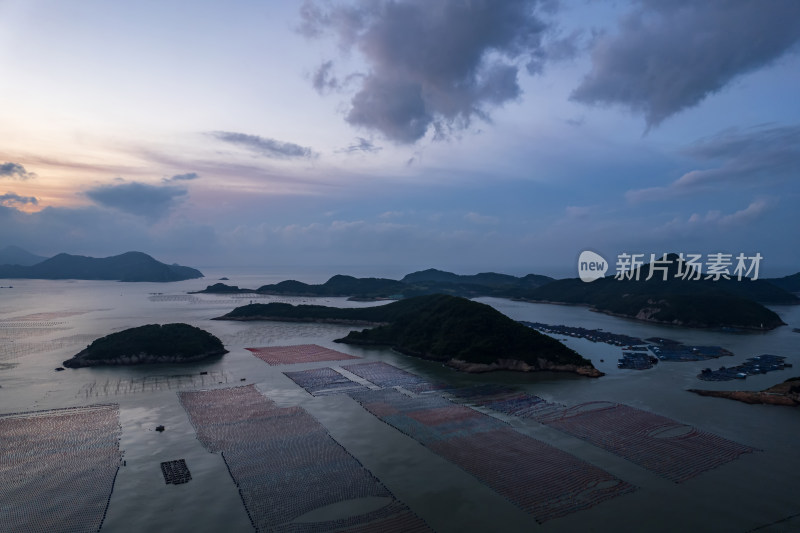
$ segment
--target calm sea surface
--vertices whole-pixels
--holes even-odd
[[[800,306],[772,308],[790,325],[764,334],[734,334],[656,326],[594,313],[580,307],[531,304],[488,298],[479,299],[515,319],[594,328],[641,337],[663,336],[691,344],[720,345],[736,354],[732,358],[697,362],[663,362],[648,371],[617,370],[620,349],[579,339],[564,340],[608,375],[596,380],[558,373],[529,375],[506,372],[478,375],[461,374],[431,362],[406,357],[385,349],[367,349],[333,343],[351,328],[331,325],[257,322],[226,322],[210,320],[252,300],[347,306],[376,305],[337,298],[289,298],[187,294],[227,276],[226,283],[252,288],[290,278],[321,283],[330,272],[277,272],[270,274],[207,270],[205,279],[166,284],[82,281],[2,280],[0,292],[0,414],[102,403],[119,403],[125,465],[120,469],[102,531],[253,531],[238,493],[219,454],[209,453],[201,446],[175,391],[252,384],[281,406],[302,406],[324,425],[331,435],[387,486],[402,501],[438,531],[800,531],[800,409],[744,404],[728,400],[699,397],[685,390],[691,388],[759,390],[800,374],[800,334],[791,331],[800,326]],[[541,524],[468,474],[372,416],[346,395],[311,397],[281,372],[334,365],[323,363],[270,367],[250,354],[245,347],[314,343],[376,361],[384,361],[430,379],[456,384],[499,383],[512,385],[551,401],[569,405],[598,400],[628,404],[759,449],[678,485],[603,450],[541,424],[497,415],[522,432],[552,444],[602,468],[637,487],[638,491]],[[182,321],[213,332],[231,352],[217,361],[182,366],[98,367],[55,372],[56,368],[96,338],[136,325]],[[795,368],[728,382],[702,382],[695,377],[705,367],[729,366],[763,353],[786,356]],[[162,461],[185,458],[194,479],[184,485],[165,485],[159,466]],[[154,431],[160,423],[167,427],[164,433]]]

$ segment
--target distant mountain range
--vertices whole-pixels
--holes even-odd
[[[11,265],[30,266],[43,261],[48,258],[43,256],[39,256],[29,252],[19,247],[11,245],[0,250],[0,266],[5,265]]]
[[[93,280],[112,280],[128,282],[170,282],[204,277],[200,271],[186,266],[164,264],[141,252],[128,252],[120,255],[103,258],[95,258],[62,253],[48,259],[43,259],[32,264],[24,265],[20,263],[0,265],[0,278],[37,279],[70,279]],[[37,257],[19,248],[9,247],[3,250],[3,253],[11,249],[10,257],[25,258]]]
[[[767,280],[734,279],[713,281],[704,279],[695,280],[683,279],[677,275],[692,269],[676,255],[671,255],[667,273],[667,280],[663,279],[661,271],[656,270],[649,281],[651,264],[644,265],[632,274],[633,279],[617,280],[610,276],[588,283],[577,278],[558,280],[533,290],[521,292],[517,297],[526,301],[588,305],[595,310],[612,314],[641,320],[689,327],[710,328],[772,329],[784,324],[776,313],[761,304],[800,304],[800,298]]]
[[[308,284],[293,280],[288,280],[275,284],[265,285],[255,289],[249,289],[218,283],[208,287],[200,293],[253,293],[289,296],[346,296],[355,300],[396,299],[432,294],[446,294],[454,296],[469,297],[487,296],[510,297],[524,290],[530,290],[555,280],[546,276],[530,274],[521,278],[505,274],[491,273],[482,273],[474,275],[461,275],[433,269],[407,274],[401,281],[383,278],[357,278],[345,275],[335,275],[323,284]]]
[[[588,283],[577,278],[557,280],[546,276],[531,274],[521,277],[489,272],[472,275],[461,275],[434,269],[411,273],[398,280],[379,278],[357,278],[338,274],[322,284],[310,285],[292,279],[253,290],[218,283],[207,287],[202,293],[254,293],[289,296],[344,296],[356,300],[400,299],[430,294],[444,294],[471,298],[489,296],[536,302],[586,305],[595,310],[638,320],[701,328],[772,329],[784,324],[779,316],[761,304],[799,304],[800,300],[792,291],[800,290],[800,273],[782,278],[754,280],[691,280],[678,278],[677,274],[691,268],[679,262],[678,256],[672,255],[666,281],[661,281],[660,272],[647,281],[650,265],[641,266],[638,280],[618,280],[608,277]]]

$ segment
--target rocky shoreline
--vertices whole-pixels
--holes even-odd
[[[552,363],[541,358],[538,358],[538,366],[533,366],[528,364],[523,361],[512,359],[499,359],[495,362],[490,364],[474,363],[456,359],[449,360],[446,364],[451,367],[464,372],[471,373],[483,373],[503,370],[521,372],[538,372],[542,371],[565,372],[575,373],[583,376],[596,378],[606,374],[593,367],[568,364],[560,365]]]
[[[298,318],[260,315],[240,316],[226,316],[215,317],[210,320],[239,321],[271,321],[282,322],[305,323],[317,323],[343,325],[353,326],[376,327],[388,324],[385,322],[378,322],[361,320],[326,318]]]
[[[176,356],[158,356],[145,353],[144,352],[131,355],[124,355],[111,359],[90,359],[86,350],[83,350],[71,359],[64,361],[63,366],[69,368],[78,368],[96,366],[115,366],[149,364],[179,364],[196,362],[217,356],[221,356],[228,352],[227,350],[208,352],[190,357]]]
[[[750,404],[762,404],[792,406],[800,406],[800,377],[793,378],[762,391],[721,391],[694,389],[689,389],[689,391],[702,396],[725,398],[734,400]]]

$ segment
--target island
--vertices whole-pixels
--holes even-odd
[[[667,279],[663,280],[663,272],[656,270],[650,275],[653,265],[644,265],[632,274],[633,279],[616,279],[610,276],[588,283],[577,278],[558,280],[532,290],[518,293],[517,299],[530,302],[584,305],[595,311],[637,320],[693,328],[704,328],[746,330],[770,330],[785,324],[777,314],[761,304],[799,304],[800,300],[795,295],[765,280],[735,279],[713,281],[704,279],[692,280],[691,268],[675,254],[668,256]],[[691,273],[684,280],[679,274],[687,271]]]
[[[152,324],[132,328],[111,334],[96,340],[72,358],[63,362],[63,367],[74,368],[105,365],[128,365],[162,363],[186,363],[199,361],[211,357],[224,355],[227,351],[219,339],[205,330],[183,323],[162,324]]]
[[[204,275],[194,268],[174,264],[170,265],[158,261],[145,253],[133,251],[114,256],[102,258],[96,258],[63,253],[29,266],[18,265],[0,265],[0,278],[33,279],[50,279],[109,280],[127,282],[169,282],[200,278]]]
[[[255,289],[250,289],[218,283],[196,293],[223,294],[253,293],[257,294],[291,296],[348,297],[352,300],[363,301],[376,301],[390,299],[399,299],[431,294],[446,294],[472,298],[482,296],[511,297],[521,291],[535,288],[554,280],[546,276],[531,274],[521,277],[490,272],[471,275],[461,275],[434,269],[430,269],[405,275],[400,281],[384,278],[358,278],[346,275],[335,275],[323,284],[308,284],[294,280],[286,280],[276,284],[265,285]]]
[[[451,367],[468,372],[484,372],[498,370],[508,370],[528,372],[548,370],[570,372],[592,377],[603,375],[591,362],[553,338],[538,332],[515,321],[488,305],[449,295],[436,294],[409,298],[378,306],[362,308],[341,308],[313,305],[294,305],[283,303],[252,304],[239,307],[214,320],[263,320],[336,323],[350,325],[372,326],[361,331],[352,331],[346,336],[335,341],[348,344],[389,346],[401,353],[422,358],[439,361]]]
[[[638,268],[638,279],[620,280],[610,276],[588,283],[576,278],[556,280],[543,275],[531,274],[521,277],[491,272],[468,275],[461,275],[435,269],[429,269],[409,274],[398,280],[337,275],[322,284],[307,284],[293,279],[252,289],[217,283],[197,292],[212,294],[234,294],[249,293],[286,296],[326,297],[347,297],[351,300],[364,301],[399,300],[423,295],[444,294],[468,298],[493,297],[540,303],[584,305],[595,311],[636,320],[694,328],[711,328],[727,331],[770,330],[785,324],[778,315],[763,304],[785,305],[800,304],[800,298],[791,292],[796,275],[776,280],[726,279],[715,280],[682,278],[681,273],[692,274],[693,270],[674,253],[668,256],[667,280],[662,280],[662,273],[648,264]]]
[[[726,398],[750,404],[766,404],[790,406],[796,406],[800,405],[800,377],[795,377],[761,391],[717,391],[711,390],[689,389],[689,391],[703,396]]]

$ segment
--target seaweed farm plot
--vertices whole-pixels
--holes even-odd
[[[448,390],[448,392],[458,400],[464,401],[509,415],[537,420],[559,414],[566,408],[564,405],[546,401],[538,396],[532,395],[509,388],[495,385],[481,385],[472,387]]]
[[[279,408],[250,385],[241,387],[203,391],[179,392],[179,398],[197,432],[197,437],[210,452],[221,452],[256,531],[322,532],[343,528],[364,526],[364,530],[383,530],[393,525],[397,531],[429,531],[427,525],[400,502],[366,469],[328,434],[324,427],[306,411],[299,407]],[[303,521],[303,515],[326,505],[368,497],[386,498],[387,505],[371,512],[322,522]]]
[[[319,396],[368,389],[363,385],[351,380],[331,368],[320,368],[301,371],[283,373],[298,385],[314,396]]]
[[[603,402],[589,402],[570,407],[546,401],[536,396],[506,388],[493,386],[485,387],[481,386],[447,391],[456,397],[493,410],[511,415],[534,420],[586,441],[622,457],[646,469],[676,482],[683,482],[707,470],[736,459],[739,455],[756,451],[752,448],[682,424],[674,420],[626,405]]]
[[[119,446],[120,430],[118,406],[114,405],[99,405],[87,407],[62,409],[0,416],[0,530],[12,532],[55,531],[87,532],[100,530],[103,522],[121,460]]]
[[[708,381],[726,381],[734,379],[744,379],[750,375],[760,374],[792,367],[790,363],[785,362],[786,357],[767,354],[761,355],[749,358],[742,364],[732,367],[721,367],[717,370],[705,369],[697,376],[701,379]]]
[[[694,428],[662,416],[621,404],[609,404],[602,402],[591,402],[564,409],[561,413],[539,418],[540,422],[605,449],[659,475],[678,483],[686,481],[706,471],[731,461],[746,453],[752,453],[755,449]]]
[[[415,393],[419,393],[444,389],[444,385],[432,383],[420,377],[383,362],[372,362],[347,365],[342,368],[380,387],[391,387],[398,386]]]
[[[457,465],[530,514],[540,523],[591,507],[608,499],[633,491],[634,487],[603,470],[545,443],[517,432],[501,421],[467,407],[454,404],[443,397],[429,395],[411,398],[394,389],[350,393],[360,404],[379,419],[418,441],[435,453]]]
[[[347,354],[312,344],[305,345],[279,346],[256,348],[245,348],[255,356],[270,365],[277,365],[301,363],[331,361],[358,359],[358,357]]]

